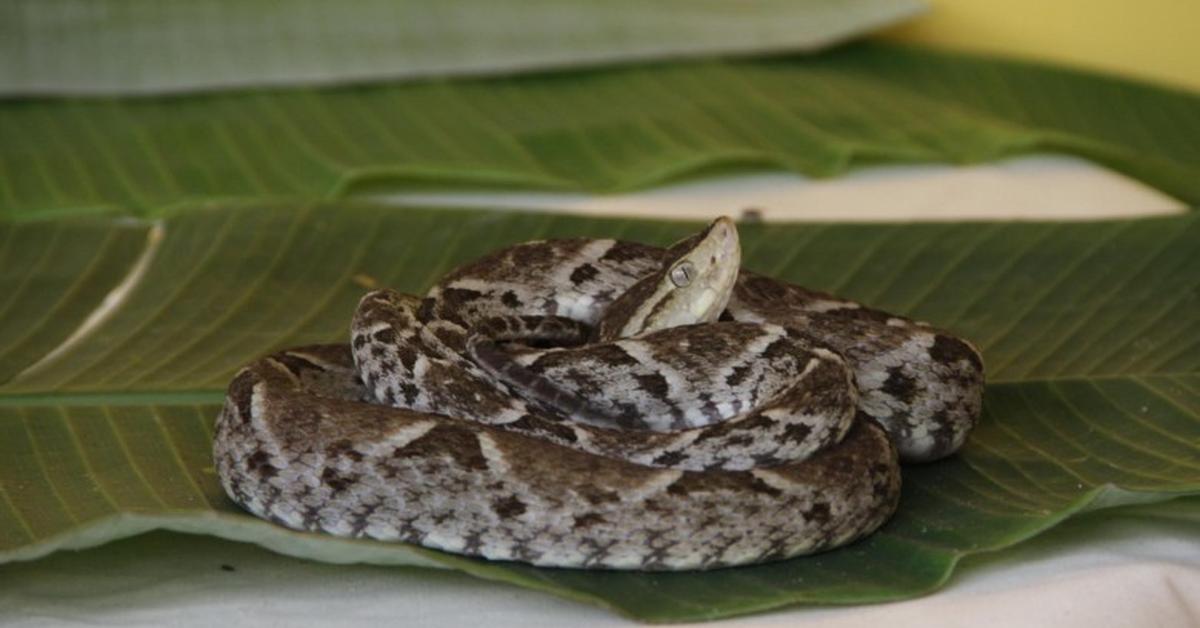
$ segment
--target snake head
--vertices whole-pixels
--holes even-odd
[[[608,341],[682,325],[715,322],[726,308],[738,274],[741,251],[736,225],[732,219],[722,216],[713,221],[706,229],[671,246],[661,267],[653,273],[639,280],[609,306],[596,327],[595,340]]]

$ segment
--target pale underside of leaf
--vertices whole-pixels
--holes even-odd
[[[530,238],[611,236],[663,244],[696,229],[696,224],[335,203],[311,205],[258,205],[174,212],[155,225],[95,217],[0,227],[0,270],[0,281],[4,385],[0,387],[0,558],[21,561],[58,549],[86,546],[160,527],[258,543],[281,552],[322,560],[395,564],[433,563],[597,603],[652,621],[710,618],[798,602],[842,603],[893,599],[929,590],[944,582],[960,557],[1010,546],[1084,509],[1165,499],[1200,491],[1200,352],[1197,347],[1200,220],[1191,215],[1138,221],[1062,224],[744,225],[741,230],[747,267],[942,325],[980,343],[991,378],[981,424],[962,454],[941,463],[907,468],[901,511],[880,533],[848,548],[809,558],[708,574],[589,573],[488,563],[423,550],[289,532],[241,513],[221,494],[210,461],[211,428],[224,386],[237,366],[263,353],[294,344],[344,341],[350,311],[367,286],[386,285],[419,293],[446,270],[487,250]],[[50,360],[45,357],[74,335],[143,259],[149,232],[163,233],[153,255],[114,308]]]
[[[861,166],[839,177],[820,179],[783,171],[714,174],[697,179],[667,183],[649,189],[607,194],[534,190],[477,189],[457,190],[452,188],[400,191],[359,197],[363,200],[404,207],[451,207],[558,212],[596,216],[705,221],[722,214],[770,223],[803,222],[993,222],[1001,220],[1088,221],[1152,217],[1187,213],[1189,206],[1149,186],[1084,159],[1062,155],[1033,154],[1012,157],[986,163],[963,165],[929,164],[886,164]]]

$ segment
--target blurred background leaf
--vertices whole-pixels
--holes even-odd
[[[156,2],[152,0],[11,0],[0,5],[0,96],[39,94],[145,94],[268,85],[355,83],[420,77],[488,74],[695,56],[760,54],[815,50],[896,23],[923,11],[925,0],[657,0],[653,2],[626,0],[358,0],[350,4],[308,0],[193,0],[186,2]]]
[[[1200,201],[1200,96],[1058,69],[876,45],[855,45],[817,56],[755,61],[707,61],[510,78],[426,82],[317,90],[275,90],[136,99],[0,100],[0,217],[23,219],[95,211],[154,216],[183,202],[333,198],[416,187],[526,187],[613,192],[721,170],[778,168],[818,176],[834,176],[855,165],[885,162],[980,162],[1032,151],[1071,153],[1120,170],[1193,205]]]

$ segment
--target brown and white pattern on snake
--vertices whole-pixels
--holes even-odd
[[[962,445],[979,415],[984,387],[983,364],[979,353],[969,342],[928,325],[747,272],[736,285],[729,311],[737,321],[792,324],[844,356],[854,368],[862,411],[881,422],[895,440],[903,460],[913,462],[934,460],[953,453]]]
[[[971,361],[975,354],[963,352],[957,340],[947,341],[946,336],[919,330],[910,330],[911,335],[892,350],[862,357],[856,382],[860,393],[860,409],[881,422],[889,432],[902,435],[897,441],[903,444],[902,454],[906,460],[931,460],[945,456],[961,447],[981,409],[982,370]],[[933,420],[916,420],[920,417],[931,417]],[[914,365],[925,365],[925,369],[914,368]]]
[[[796,361],[808,379],[772,401],[791,406],[791,415],[818,415],[840,407],[846,418],[821,431],[799,420],[787,432],[761,432],[762,423],[779,423],[769,409],[715,425],[663,433],[629,433],[566,423],[553,410],[505,393],[492,397],[470,379],[484,375],[463,356],[465,326],[490,316],[519,314],[583,316],[590,325],[607,302],[661,262],[664,251],[638,244],[582,240],[518,245],[456,271],[425,300],[384,292],[368,296],[354,326],[355,353],[368,368],[369,391],[356,381],[349,347],[315,347],[281,353],[248,366],[232,382],[213,446],[219,476],[229,496],[255,514],[297,529],[417,543],[472,555],[558,566],[657,569],[707,568],[785,557],[839,545],[878,527],[895,507],[900,482],[894,449],[867,411],[892,420],[892,437],[923,457],[950,453],[974,421],[982,388],[982,365],[970,344],[930,327],[743,271],[727,312],[732,318],[800,328],[815,338]],[[817,432],[828,445],[799,463],[757,450],[729,458],[741,443],[804,440]],[[502,425],[485,425],[362,402],[376,399],[409,401],[430,411],[457,402]],[[871,396],[855,420],[852,378]],[[398,303],[402,312],[389,322],[377,316]],[[547,284],[540,270],[550,270],[561,284]],[[692,464],[702,472],[659,467]],[[852,377],[838,353],[855,365]],[[755,467],[741,472],[712,469]]]
[[[526,243],[493,253],[449,274],[429,291],[421,318],[449,320],[466,326],[497,315],[511,314],[563,316],[593,326],[606,307],[639,279],[659,267],[663,251],[650,246],[607,239],[577,239]]]
[[[711,568],[814,552],[848,542],[878,527],[893,512],[899,497],[899,476],[893,448],[881,429],[870,421],[857,423],[840,444],[803,462],[756,470],[695,472],[655,469],[590,455],[484,425],[361,402],[371,395],[357,382],[348,346],[306,347],[271,356],[246,367],[235,377],[216,427],[214,458],[226,493],[252,513],[294,529],[390,541],[402,541],[497,560],[519,560],[537,565],[651,570]]]
[[[476,365],[462,357],[465,335],[462,328],[450,322],[436,322],[427,326],[417,318],[421,299],[392,291],[376,291],[363,296],[352,323],[352,348],[365,384],[378,402],[421,412],[445,412],[445,408],[457,408],[459,417],[487,424],[515,423],[534,411],[504,385],[495,382]]]
[[[894,438],[904,460],[914,462],[933,460],[949,455],[962,445],[978,417],[982,403],[984,372],[980,353],[967,341],[925,324],[742,270],[726,313],[736,321],[767,322],[799,330],[844,356],[855,372],[863,412],[882,422]],[[607,305],[643,276],[661,266],[666,250],[624,241],[581,239],[520,244],[494,253],[454,271],[430,291],[422,309],[425,316],[451,319],[464,326],[494,316],[550,314],[574,318],[591,325]],[[566,281],[561,286],[544,281],[547,274]]]
[[[535,375],[552,381],[569,394],[602,408],[610,419],[601,426],[666,431],[707,426],[762,405],[786,390],[814,364],[800,359],[814,348],[778,325],[743,325],[732,322],[706,325],[702,332],[691,326],[673,328],[644,337],[564,349],[528,350],[512,355],[511,360]],[[825,359],[840,359],[825,352],[820,355]]]
[[[462,355],[467,330],[443,319],[426,324],[418,319],[416,298],[385,289],[365,295],[352,323],[353,352],[360,374],[378,402],[392,406],[465,418],[546,439],[557,444],[593,454],[619,458],[642,465],[690,470],[719,469],[739,470],[800,460],[841,439],[853,421],[857,399],[851,372],[839,355],[807,344],[779,327],[729,323],[710,328],[686,327],[672,328],[627,341],[649,356],[659,355],[688,338],[707,353],[699,356],[708,363],[694,365],[719,378],[722,373],[711,364],[728,364],[745,350],[742,341],[767,336],[771,345],[784,344],[769,361],[760,355],[758,368],[762,374],[789,376],[765,385],[771,395],[731,416],[693,428],[659,432],[590,425],[538,403],[528,403]],[[652,379],[661,375],[649,359],[640,370],[627,364],[638,401],[662,404],[636,376]],[[696,386],[705,384],[703,377],[696,382],[676,381],[680,395],[695,400],[708,393]],[[742,388],[740,403],[747,404],[756,389],[753,381],[724,388]],[[730,334],[725,343],[700,340],[720,336],[722,332]],[[593,345],[581,352],[607,346]]]

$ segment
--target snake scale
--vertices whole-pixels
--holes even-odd
[[[213,440],[216,468],[226,493],[249,512],[290,528],[422,545],[472,556],[560,567],[659,570],[706,569],[780,559],[836,547],[867,535],[890,517],[899,499],[900,461],[931,461],[953,453],[964,442],[981,409],[983,362],[971,344],[937,328],[740,269],[740,250],[733,221],[718,218],[707,229],[667,249],[606,238],[526,242],[497,251],[445,275],[423,298],[381,289],[363,296],[351,326],[351,344],[301,347],[270,355],[243,368],[232,380]]]

